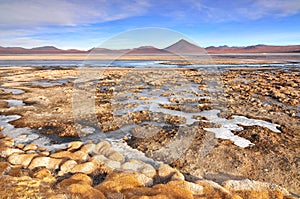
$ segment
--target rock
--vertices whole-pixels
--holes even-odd
[[[83,142],[79,141],[73,141],[75,142],[70,142],[68,145],[68,149],[66,150],[70,151],[79,149],[83,144]]]
[[[30,145],[26,145],[23,149],[24,151],[33,150],[37,150],[37,148],[38,148],[36,144],[28,144]]]
[[[106,199],[105,195],[100,191],[88,185],[84,184],[85,185],[77,184],[73,184],[69,186],[67,190],[72,194],[80,195],[79,199],[80,198],[95,199]]]
[[[80,173],[91,174],[97,170],[97,164],[93,162],[85,162],[87,163],[78,164],[73,167],[70,172],[73,173]]]
[[[15,143],[13,139],[12,141],[12,139],[8,137],[4,137],[4,138],[0,140],[0,146],[3,147],[8,147],[13,148]]]
[[[96,145],[91,143],[89,144],[84,145],[81,149],[81,151],[85,152],[91,155],[95,154],[94,153],[95,150],[96,152]]]
[[[33,177],[36,178],[40,179],[45,182],[47,183],[51,183],[51,184],[56,182],[56,178],[52,176],[51,171],[45,168],[41,168],[43,169],[40,169],[33,174]]]
[[[50,152],[46,151],[42,151],[44,152],[40,152],[40,155],[45,156],[49,156],[50,154]]]
[[[9,163],[5,162],[0,162],[0,175],[3,175],[11,169],[9,168],[11,168]]]
[[[265,182],[260,182],[247,179],[245,180],[230,180],[226,181],[222,184],[224,188],[225,188],[231,191],[236,192],[255,191],[261,192],[265,191],[266,193],[267,194],[270,190],[270,192],[275,191],[279,191],[284,195],[289,195],[289,192],[285,189],[277,185],[272,184]]]
[[[177,169],[173,168],[167,164],[160,164],[158,168],[158,175],[160,179],[160,180],[166,182],[164,181],[175,180],[183,180],[185,179],[183,174],[180,173]]]
[[[37,157],[33,159],[30,164],[28,168],[32,170],[33,169],[39,167],[46,167],[48,169],[53,170],[58,169],[60,164],[62,161],[62,159],[58,159],[49,157]]]
[[[6,158],[11,155],[15,153],[18,154],[24,153],[22,150],[14,148],[6,147],[2,148],[0,148],[0,156]]]
[[[153,179],[148,177],[148,176],[145,175],[141,173],[136,173],[136,177],[139,182],[145,186],[152,186],[153,184]]]
[[[169,184],[159,184],[152,187],[153,188],[141,187],[136,187],[122,191],[123,196],[124,194],[123,198],[135,198],[146,199],[151,198],[156,199],[166,199],[170,198],[175,199],[194,199],[192,192],[187,189],[182,188],[182,187]],[[200,198],[202,198],[202,197],[203,196],[199,197]],[[212,197],[206,197],[210,198]]]
[[[195,183],[179,180],[175,180],[177,181],[171,181],[167,183],[167,184],[181,187],[188,190],[192,192],[193,195],[203,195],[204,189],[203,191],[203,186],[200,185]]]
[[[86,161],[88,158],[89,157],[88,154],[82,151],[77,151],[73,153],[69,151],[59,151],[61,152],[57,152],[50,155],[50,157],[57,158],[67,158],[73,160],[82,161]]]
[[[96,144],[94,153],[99,154],[105,155],[103,154],[107,153],[107,151],[110,151],[111,147],[110,143],[106,141],[102,141],[100,142],[97,144]]]
[[[77,162],[74,160],[69,160],[65,162],[60,166],[60,171],[58,172],[58,176],[61,176],[65,174],[66,173],[71,172],[72,168],[76,165],[77,165]]]
[[[122,163],[123,161],[124,163],[125,159],[123,155],[118,152],[114,151],[107,156],[110,160],[112,160],[117,161]]]
[[[25,145],[20,143],[21,144],[17,144],[17,148],[22,149],[23,149]]]
[[[9,156],[8,161],[12,164],[17,165],[21,165],[25,168],[27,168],[30,163],[34,157],[39,156],[36,154],[11,154],[13,155]]]
[[[156,175],[156,171],[152,166],[141,161],[135,160],[131,160],[121,165],[121,169],[126,171],[130,171],[139,172],[144,174],[148,177],[152,178]]]
[[[38,150],[38,151],[43,152],[47,151],[45,150],[47,149],[43,147],[39,147]]]
[[[220,195],[224,197],[225,196],[229,196],[227,197],[231,196],[231,195],[230,191],[229,191],[217,183],[213,181],[207,180],[199,180],[195,182],[197,184],[202,186],[206,190],[206,194],[209,195]]]
[[[4,138],[5,137],[7,136],[2,136],[6,134],[1,133],[0,135],[0,139]],[[5,128],[3,126],[0,126],[0,131],[1,131]]]
[[[110,172],[116,169],[119,169],[121,167],[121,163],[113,160],[111,160],[102,155],[97,155],[93,156],[90,160],[92,162],[98,163],[97,164],[97,165],[105,170],[107,171],[105,172]]]
[[[123,190],[144,186],[147,184],[151,184],[152,179],[145,176],[143,177],[139,176],[144,174],[142,174],[129,172],[114,172],[110,174],[109,174],[103,182],[97,186],[95,188],[99,190],[107,196],[111,193],[120,192]]]
[[[105,199],[105,196],[98,190],[91,187],[92,183],[92,179],[88,176],[86,174],[82,174],[78,173],[79,174],[75,174],[69,178],[65,179],[59,183],[58,183],[57,187],[60,189],[64,189],[66,190],[73,195],[73,194],[78,195],[80,195],[80,198],[86,198]]]
[[[7,136],[3,133],[0,133],[0,139],[2,139],[6,137]],[[0,127],[1,127],[1,126],[0,125]]]
[[[30,150],[26,151],[26,154],[36,154],[36,151],[34,150]]]
[[[90,185],[88,186],[92,185],[92,179],[88,176],[85,174],[77,173],[79,174],[75,174],[69,178],[65,179],[59,183],[57,184],[58,188],[63,189],[73,184],[75,184]]]

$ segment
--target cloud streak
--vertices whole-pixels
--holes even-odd
[[[0,2],[0,28],[6,28],[36,26],[74,26],[86,24],[116,20],[138,15],[143,14],[149,5],[145,0],[139,1],[134,0],[128,1],[123,1],[119,0],[115,1],[101,0],[90,1],[68,0],[52,0],[48,1],[32,0],[11,0],[9,1],[4,1]]]
[[[285,17],[300,13],[300,0],[250,0],[230,1],[226,1],[226,5],[223,0],[208,1],[210,0],[189,0],[189,2],[193,8],[198,10],[196,15],[200,16],[203,21],[217,22],[232,21],[237,21],[246,19],[251,20],[255,20],[267,17],[272,17],[276,18],[281,17]]]

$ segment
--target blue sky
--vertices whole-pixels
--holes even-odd
[[[194,41],[199,45],[205,47],[215,45],[243,46],[260,44],[281,45],[291,45],[300,44],[300,0],[183,0],[91,0],[0,0],[0,46],[19,46],[28,48],[47,45],[53,45],[65,49],[75,48],[80,49],[88,49],[99,45],[103,42],[120,33],[138,28],[154,27],[171,29],[183,34]],[[167,44],[168,38],[162,38],[154,46],[163,47]],[[124,48],[129,47],[121,43],[113,48]]]

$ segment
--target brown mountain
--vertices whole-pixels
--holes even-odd
[[[47,46],[39,47],[28,49],[20,47],[1,47],[0,45],[0,54],[55,54],[74,53],[84,53],[87,51],[82,51],[74,49],[65,50],[59,49],[53,46]]]
[[[206,53],[204,49],[183,39],[182,39],[168,47],[164,48],[164,50],[165,50],[172,53],[179,54],[204,54]]]
[[[239,53],[295,53],[300,52],[300,45],[282,46],[277,46],[263,45],[259,44],[261,45],[250,46],[242,47],[234,47],[222,46],[218,47],[210,46],[212,47],[207,47],[206,50],[209,54],[220,54]]]
[[[171,53],[178,54],[207,54],[205,53],[214,54],[219,54],[242,53],[300,53],[300,45],[281,46],[259,45],[250,46],[242,47],[235,47],[221,46],[217,47],[211,46],[206,48],[202,48],[183,39],[182,39],[177,42],[163,49],[159,49],[152,46],[144,46],[136,48],[130,49],[125,49],[115,50],[104,48],[93,48],[87,51],[78,50],[74,49],[66,50],[59,49],[53,46],[46,46],[27,49],[20,47],[0,47],[0,54],[57,54],[80,53],[86,53],[109,54],[167,54]]]
[[[129,49],[125,49],[115,50],[104,48],[100,48],[96,47],[98,48],[93,48],[87,51],[88,53],[97,54],[123,54],[128,52],[129,51],[131,50]]]
[[[138,48],[135,48],[129,51],[128,54],[168,54],[169,52],[163,49],[159,49],[152,46],[142,46]]]

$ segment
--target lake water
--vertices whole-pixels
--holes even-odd
[[[86,66],[93,67],[118,67],[141,68],[194,68],[209,67],[207,66],[214,67],[226,67],[224,68],[231,67],[300,67],[300,63],[276,64],[230,64],[208,65],[173,65],[167,64],[166,65],[167,61],[122,61],[100,60],[90,60],[86,61],[80,60],[0,60],[0,67],[24,66],[43,67],[82,67]]]

